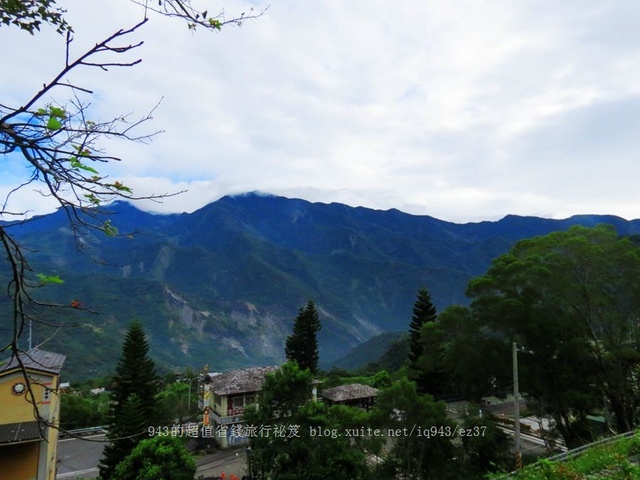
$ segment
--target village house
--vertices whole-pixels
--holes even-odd
[[[238,434],[241,430],[237,427],[243,425],[244,408],[250,405],[257,404],[257,397],[261,390],[266,374],[275,372],[278,368],[274,366],[268,367],[256,367],[230,371],[225,373],[215,375],[206,373],[203,381],[204,399],[204,406],[209,410],[205,414],[205,418],[214,428],[215,439],[222,448],[246,443],[247,437]]]
[[[368,411],[374,404],[379,391],[375,388],[366,385],[358,384],[348,384],[323,390],[321,393],[322,400],[329,405],[338,404],[354,406],[366,409]]]
[[[16,357],[7,360],[0,368],[0,456],[0,477],[14,480],[55,480],[57,467],[57,447],[60,403],[58,393],[60,385],[60,372],[66,356],[38,349],[33,349],[28,352],[19,354],[22,366]]]

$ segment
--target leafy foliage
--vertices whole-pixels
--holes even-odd
[[[637,455],[640,450],[640,439],[637,435],[631,438],[625,438],[610,444],[592,447],[574,458],[560,462],[552,462],[548,460],[543,460],[526,467],[509,477],[515,480],[554,480],[577,479],[597,479],[632,480],[640,477],[640,467],[637,461]],[[488,477],[497,480],[504,477],[500,475],[492,475]]]
[[[60,418],[60,429],[69,430],[98,426],[107,424],[107,418],[109,399],[107,394],[85,396],[81,394],[72,394],[61,395]]]
[[[295,362],[287,362],[280,367],[276,372],[266,375],[259,398],[260,410],[261,414],[266,418],[274,418],[293,414],[298,407],[311,399],[312,391],[312,375],[308,369],[303,369]]]
[[[505,386],[509,386],[512,379],[511,363],[504,360],[510,358],[511,347],[502,337],[487,329],[472,312],[468,307],[452,306],[444,310],[439,317],[439,325],[445,334],[443,360],[444,368],[458,392],[466,398],[478,403],[484,395],[500,393]]]
[[[455,451],[452,441],[454,436],[455,424],[447,418],[444,402],[435,402],[432,396],[418,394],[415,383],[403,378],[381,392],[372,414],[372,420],[375,425],[392,429],[397,432],[391,452],[385,459],[386,475],[399,470],[408,478],[438,479],[458,478],[450,463],[453,459]],[[424,432],[433,427],[438,434],[433,436],[419,435],[414,431],[417,425]]]
[[[191,395],[191,405],[189,405],[189,384],[180,382],[173,382],[165,387],[157,396],[157,402],[161,423],[168,424],[178,419],[183,420],[189,418],[193,413],[193,407],[197,405],[197,389],[193,388]],[[191,412],[189,409],[191,406]]]
[[[117,465],[112,476],[112,480],[193,480],[196,472],[196,466],[195,462],[182,443],[181,439],[169,436],[159,436],[140,441],[131,452],[121,463]]]
[[[515,340],[520,347],[521,385],[536,401],[534,406],[540,413],[550,415],[569,446],[589,441],[590,435],[586,426],[586,415],[603,407],[602,398],[613,414],[618,430],[627,431],[635,426],[640,404],[640,392],[637,381],[640,370],[640,275],[640,248],[627,238],[619,237],[613,227],[601,225],[595,228],[573,227],[568,230],[518,242],[510,252],[495,259],[487,274],[470,281],[468,292],[472,300],[471,310],[460,308],[448,311],[445,323],[454,331],[449,344],[450,358],[462,359],[462,370],[475,362],[474,376],[480,371],[483,377],[466,384],[478,393],[501,380],[508,384],[508,345]],[[462,379],[464,371],[453,371],[454,378]],[[502,368],[497,357],[494,352],[502,352]],[[456,348],[463,348],[464,356]]]
[[[344,427],[339,420],[345,418],[344,410],[328,410],[324,404],[309,401],[311,393],[312,379],[309,370],[301,370],[296,363],[290,362],[283,365],[281,369],[273,374],[267,375],[259,399],[259,409],[249,407],[244,416],[247,425],[271,427],[275,425],[282,425],[288,433],[282,436],[268,435],[258,435],[250,439],[251,455],[250,460],[252,473],[260,478],[277,478],[283,480],[291,480],[339,478],[366,478],[365,456],[361,448],[351,445],[349,438],[338,434],[342,432]],[[288,426],[295,426],[295,434],[288,430]],[[330,434],[315,434],[320,431]],[[347,418],[353,418],[347,414]]]
[[[466,435],[462,437],[462,444],[464,452],[464,459],[462,467],[466,472],[465,478],[470,478],[474,475],[483,475],[488,472],[503,471],[511,471],[513,464],[513,456],[510,451],[511,443],[509,438],[505,432],[498,428],[494,420],[487,416],[482,417],[471,417],[464,420],[463,428],[473,433],[480,431],[480,435]]]
[[[55,0],[0,0],[0,24],[7,26],[12,25],[16,26],[32,34],[39,30],[43,22],[54,26],[59,34],[67,31],[71,31],[71,27],[66,21],[64,17],[65,10],[55,6]]]

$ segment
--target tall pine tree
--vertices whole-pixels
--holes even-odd
[[[107,480],[111,478],[116,465],[122,461],[144,437],[147,427],[154,424],[158,419],[158,413],[156,397],[160,389],[160,379],[155,371],[155,364],[148,356],[149,346],[142,325],[139,321],[132,321],[123,345],[121,357],[117,364],[111,396],[111,408],[109,414],[109,429],[107,437],[111,443],[105,447],[104,456],[100,463],[100,475],[103,480]]]
[[[444,335],[437,321],[437,311],[427,290],[423,287],[418,293],[413,309],[413,314],[410,326],[409,377],[416,382],[417,388],[420,393],[427,393],[439,397],[446,393],[448,386],[448,377],[443,366],[443,354],[442,343]]]
[[[419,357],[423,354],[423,345],[421,341],[421,330],[423,325],[428,322],[435,322],[437,318],[437,311],[426,288],[421,288],[418,292],[417,299],[414,305],[412,319],[409,326],[410,340],[409,362],[412,369],[416,369]]]
[[[301,369],[309,369],[313,375],[317,373],[319,356],[318,350],[317,333],[321,328],[321,324],[317,310],[313,301],[309,300],[305,306],[301,308],[293,326],[293,333],[286,340],[285,352],[287,360],[296,362]]]

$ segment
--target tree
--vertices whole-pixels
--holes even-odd
[[[622,432],[634,428],[640,406],[640,391],[638,384],[640,369],[640,248],[627,238],[619,237],[612,226],[600,225],[594,228],[573,227],[568,230],[518,242],[510,252],[495,259],[486,274],[471,281],[467,293],[472,299],[470,315],[484,328],[484,336],[506,345],[515,340],[522,350],[520,357],[521,388],[534,398],[539,412],[554,417],[556,426],[569,446],[589,441],[589,434],[585,427],[587,414],[605,408],[612,410],[617,429]],[[503,362],[508,364],[508,355]]]
[[[168,436],[158,436],[140,441],[127,457],[117,466],[111,478],[115,480],[193,480],[196,472],[196,463],[184,446],[180,438]]]
[[[180,419],[180,424],[185,419],[189,418],[192,412],[189,411],[189,406],[188,402],[189,396],[189,385],[181,382],[173,382],[162,389],[157,398],[157,402],[161,423],[170,423],[176,419]],[[196,404],[197,396],[197,392],[194,392],[194,406]]]
[[[423,344],[421,340],[421,330],[424,325],[429,322],[435,322],[437,318],[437,311],[431,300],[430,295],[426,288],[421,288],[418,292],[416,301],[413,308],[412,318],[409,326],[410,342],[409,360],[411,368],[416,368],[419,357],[423,354]]]
[[[102,122],[93,117],[90,105],[93,92],[91,86],[74,83],[71,75],[87,69],[98,69],[105,72],[116,67],[134,67],[141,59],[120,60],[125,56],[135,53],[142,42],[130,43],[127,39],[135,32],[144,28],[152,13],[179,18],[191,29],[202,28],[218,32],[225,25],[240,25],[246,20],[258,18],[263,12],[226,18],[223,13],[210,15],[190,0],[159,0],[157,6],[132,0],[141,6],[139,19],[96,42],[87,50],[74,56],[72,46],[75,31],[65,18],[65,10],[56,6],[55,0],[0,0],[0,27],[19,28],[34,36],[45,24],[54,27],[66,48],[66,53],[58,72],[41,83],[42,88],[22,98],[0,99],[0,157],[1,161],[22,162],[26,174],[0,203],[0,220],[12,219],[12,223],[0,223],[0,243],[5,264],[0,270],[8,276],[6,290],[11,306],[11,314],[2,316],[11,332],[10,337],[0,344],[0,354],[10,353],[22,368],[28,392],[32,396],[31,382],[23,363],[24,353],[33,346],[24,337],[31,324],[37,323],[57,329],[62,326],[55,315],[61,309],[86,310],[77,300],[61,304],[51,304],[37,295],[39,286],[64,282],[58,276],[32,270],[28,258],[30,247],[17,241],[11,228],[26,222],[26,213],[15,207],[14,194],[25,188],[32,188],[55,200],[66,213],[80,250],[87,250],[82,234],[94,229],[110,236],[120,235],[116,226],[112,223],[105,204],[114,199],[162,198],[173,194],[162,193],[148,197],[138,196],[123,182],[100,172],[100,166],[122,160],[103,150],[108,140],[118,139],[144,143],[156,133],[140,133],[141,126],[151,120],[152,111],[136,118],[123,114]],[[34,404],[34,418],[43,423],[37,408]],[[47,317],[53,312],[54,321]]]
[[[437,321],[437,311],[427,290],[423,287],[418,293],[413,309],[413,313],[409,328],[409,374],[411,379],[415,381],[419,392],[439,396],[443,395],[447,390],[448,379],[443,368],[443,350],[442,343],[443,333]]]
[[[5,0],[0,0],[0,23],[7,25],[14,25],[32,34],[39,30],[42,23],[47,23],[55,27],[59,34],[67,31],[71,31],[71,26],[68,25],[64,17],[65,10],[55,7],[55,0],[35,0],[27,1]]]
[[[294,362],[287,362],[276,373],[266,375],[259,399],[259,408],[249,407],[245,412],[245,425],[258,428],[257,434],[250,437],[250,468],[255,478],[276,478],[280,480],[322,480],[330,478],[367,478],[364,453],[360,447],[351,444],[348,437],[341,435],[345,426],[339,419],[344,419],[345,411],[328,409],[324,404],[311,401],[312,376],[308,369],[302,369]]]
[[[454,390],[466,398],[479,404],[482,397],[488,394],[501,394],[507,386],[511,387],[512,377],[511,362],[505,362],[505,358],[511,358],[511,346],[500,337],[483,325],[469,308],[460,306],[449,306],[438,317],[439,327],[444,331],[443,350],[443,368]]]
[[[149,346],[140,321],[132,321],[123,345],[122,354],[117,366],[112,389],[111,399],[112,403],[109,415],[109,429],[107,437],[111,443],[105,448],[104,456],[100,466],[101,477],[105,480],[110,479],[117,464],[123,460],[139,442],[147,431],[148,425],[153,425],[158,419],[157,397],[159,392],[160,379],[156,373],[154,362],[148,356]]]
[[[106,416],[109,402],[107,394],[93,395],[86,396],[78,392],[74,392],[69,394],[61,395],[60,400],[60,428],[66,430],[71,430],[81,428],[93,427],[107,424]]]
[[[144,143],[156,133],[140,133],[139,128],[151,119],[153,111],[135,118],[128,115],[119,115],[103,122],[93,118],[89,103],[93,92],[89,86],[74,83],[70,75],[88,69],[98,69],[105,72],[116,67],[134,67],[141,59],[121,59],[128,54],[134,54],[142,43],[128,43],[127,39],[135,32],[142,29],[153,14],[175,17],[185,22],[190,29],[202,28],[218,32],[225,25],[241,25],[244,21],[260,17],[265,11],[227,18],[223,13],[210,15],[190,0],[160,0],[152,5],[147,2],[131,0],[140,5],[140,17],[128,27],[120,29],[93,44],[88,50],[75,55],[71,47],[74,38],[73,27],[65,19],[65,10],[57,6],[55,0],[0,0],[0,27],[20,28],[34,36],[45,24],[51,26],[59,33],[66,48],[66,55],[57,73],[43,83],[40,90],[23,98],[0,101],[0,159],[23,162],[25,175],[0,203],[0,219],[15,219],[11,224],[0,223],[0,243],[9,278],[6,291],[11,303],[12,315],[8,320],[12,333],[11,338],[0,347],[0,353],[9,352],[22,366],[22,353],[27,350],[23,336],[29,323],[36,322],[47,323],[43,312],[65,308],[84,309],[77,300],[67,304],[52,305],[36,297],[36,288],[51,283],[60,283],[64,280],[45,272],[32,272],[27,256],[30,247],[18,243],[11,227],[25,222],[26,213],[17,209],[12,201],[15,193],[25,188],[32,188],[55,200],[66,213],[71,227],[78,238],[88,229],[100,231],[107,235],[119,235],[118,229],[105,214],[105,204],[114,199],[160,198],[171,194],[161,194],[149,197],[139,196],[120,180],[111,178],[100,172],[100,166],[121,160],[102,149],[108,140],[121,139]],[[78,241],[78,246],[85,249],[86,243]],[[30,391],[30,380],[25,376],[27,387]],[[54,328],[62,326],[53,321]]]
[[[298,407],[311,399],[312,393],[312,375],[308,369],[303,370],[296,362],[287,362],[280,367],[276,372],[266,375],[259,398],[260,411],[268,418],[272,418],[291,415]]]
[[[511,443],[506,433],[499,428],[492,417],[470,417],[465,419],[463,427],[468,434],[461,438],[464,452],[464,458],[463,467],[465,471],[464,478],[484,478],[488,472],[509,471],[513,468],[513,457],[510,451]]]
[[[455,449],[452,443],[456,426],[447,418],[445,402],[436,402],[431,395],[422,395],[418,393],[415,383],[404,377],[379,394],[377,403],[372,413],[372,424],[399,433],[392,438],[393,446],[386,458],[382,468],[386,478],[395,478],[398,470],[405,476],[401,478],[432,479],[459,478],[451,467]]]
[[[288,360],[297,362],[301,369],[309,369],[312,374],[317,374],[319,356],[318,351],[317,332],[321,329],[321,325],[318,313],[313,302],[310,299],[305,306],[301,308],[293,326],[293,332],[291,336],[287,337],[285,352]]]
[[[100,477],[103,480],[109,480],[113,478],[114,471],[118,464],[126,458],[144,437],[147,434],[149,423],[145,416],[143,404],[137,394],[131,394],[120,406],[118,416],[112,418],[106,438],[112,442],[105,446],[103,453],[103,457],[100,461],[99,465]]]

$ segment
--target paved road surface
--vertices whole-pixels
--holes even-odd
[[[77,439],[63,439],[58,442],[58,456],[59,460],[57,480],[95,479],[98,475],[97,465],[102,456],[102,452],[105,445],[105,435],[95,435]],[[231,474],[235,474],[240,478],[247,473],[245,448],[235,450],[218,451],[214,453],[196,457],[197,471],[196,476],[210,477],[219,476],[224,470],[227,480]]]
[[[72,438],[59,440],[58,445],[58,458],[59,458],[57,479],[72,479],[81,478],[86,479],[97,478],[98,474],[97,465],[101,457],[105,444],[105,434],[88,436],[81,439]]]
[[[228,480],[231,474],[237,475],[240,478],[248,473],[246,459],[246,454],[244,448],[233,450],[223,451],[196,458],[197,467],[196,479],[200,474],[204,477],[212,477],[219,476],[224,471]]]

